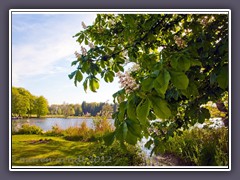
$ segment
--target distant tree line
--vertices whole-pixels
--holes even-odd
[[[46,98],[42,96],[36,96],[32,94],[27,90],[23,88],[19,87],[12,87],[12,99],[11,103],[12,109],[12,114],[13,116],[24,117],[26,116],[31,117],[31,115],[36,114],[37,116],[38,117],[46,115],[48,112],[48,102]]]
[[[36,96],[32,94],[27,90],[21,87],[12,87],[12,99],[11,103],[12,107],[12,116],[15,117],[30,117],[33,115],[37,115],[37,117],[39,117],[47,115],[60,115],[65,117],[72,116],[96,116],[100,114],[101,115],[103,107],[108,110],[111,114],[116,111],[117,107],[117,104],[112,104],[100,102],[101,103],[94,102],[86,103],[88,102],[84,101],[80,104],[69,104],[64,102],[63,104],[53,104],[49,106],[46,98],[42,96]]]
[[[65,117],[72,116],[95,116],[99,114],[102,110],[104,106],[108,106],[109,111],[114,112],[115,112],[117,108],[117,104],[111,104],[100,102],[101,103],[94,102],[86,103],[88,102],[84,101],[80,104],[69,104],[65,103],[61,104],[53,104],[50,106],[49,107],[49,114],[52,115],[64,115]]]

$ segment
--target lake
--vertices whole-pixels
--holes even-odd
[[[15,122],[20,126],[25,123],[28,122],[29,124],[39,126],[42,130],[47,131],[52,129],[52,126],[58,125],[60,128],[65,129],[66,129],[72,126],[81,125],[81,123],[85,121],[87,125],[89,128],[93,128],[93,119],[91,118],[66,118],[68,119],[62,118],[34,118],[30,119],[21,119],[13,120],[11,121]],[[114,120],[110,119],[110,122],[114,123]]]

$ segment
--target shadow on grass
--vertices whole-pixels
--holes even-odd
[[[86,152],[89,153],[89,150],[92,149],[92,144],[83,142],[75,142],[67,141],[57,137],[31,136],[33,135],[13,135],[12,148],[12,161],[13,159],[12,165],[17,166],[34,166],[57,165],[73,165],[73,159],[79,156],[86,156]],[[38,143],[45,140],[45,139],[49,140],[44,143]]]

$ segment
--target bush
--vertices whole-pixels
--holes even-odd
[[[165,154],[170,153],[176,154],[180,158],[186,160],[186,162],[191,162],[195,165],[200,166],[227,166],[228,164],[229,151],[228,146],[228,130],[223,127],[216,129],[201,129],[195,128],[191,130],[184,131],[183,135],[179,136],[175,136],[169,139],[169,141],[162,144],[161,147],[165,149]]]
[[[28,123],[23,124],[16,132],[15,130],[15,134],[42,134],[43,132],[43,130],[39,127],[35,125],[31,125]]]
[[[67,128],[64,132],[64,137],[66,140],[79,141],[89,141],[89,140],[92,135],[92,131],[94,130],[89,129],[87,126],[86,122],[85,121],[81,123],[80,127],[78,126],[71,127]]]
[[[51,136],[63,136],[63,134],[64,130],[57,124],[54,125],[54,127],[53,125],[51,130],[46,132],[45,134]]]
[[[139,166],[144,164],[144,157],[141,153],[140,149],[139,149],[134,146],[130,145],[126,145],[126,149],[122,148],[120,144],[116,141],[110,146],[105,146],[103,142],[96,142],[93,147],[90,151],[95,152],[89,156],[85,157],[85,161],[83,165],[94,166]]]

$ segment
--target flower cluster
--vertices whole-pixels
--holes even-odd
[[[213,22],[215,20],[214,16],[208,17],[210,16],[204,16],[204,17],[200,19],[200,25],[201,23],[204,27],[205,26],[209,23]]]
[[[87,27],[85,23],[83,21],[82,24],[83,29],[87,29]]]
[[[80,58],[81,56],[81,54],[76,51],[74,52],[76,53],[74,53],[76,57],[76,58]]]
[[[86,56],[87,54],[87,52],[86,47],[85,49],[82,45],[81,47],[81,51],[83,56]],[[76,57],[76,58],[80,58],[81,56],[81,54],[76,51],[74,52],[76,53],[74,53]]]
[[[175,43],[176,43],[178,47],[183,48],[187,46],[184,40],[180,37],[176,35],[174,37]]]
[[[184,33],[183,31],[182,36],[184,36],[190,34],[192,31],[192,29],[184,29]]]
[[[126,93],[130,93],[138,89],[139,88],[139,84],[137,84],[134,78],[127,72],[124,74],[123,74],[119,72],[117,73],[117,77],[119,77],[120,81],[119,79],[119,83],[121,83],[121,87],[123,87],[124,88]]]
[[[95,48],[95,45],[94,44],[89,42],[88,45],[90,48]]]
[[[132,72],[137,71],[140,69],[140,65],[138,64],[132,64],[134,65],[130,68],[129,69],[128,71]]]
[[[206,26],[208,22],[208,16],[204,16],[201,20],[200,23],[204,26]]]
[[[83,56],[86,56],[87,54],[87,52],[86,47],[85,49],[82,45],[81,47],[81,51]]]

